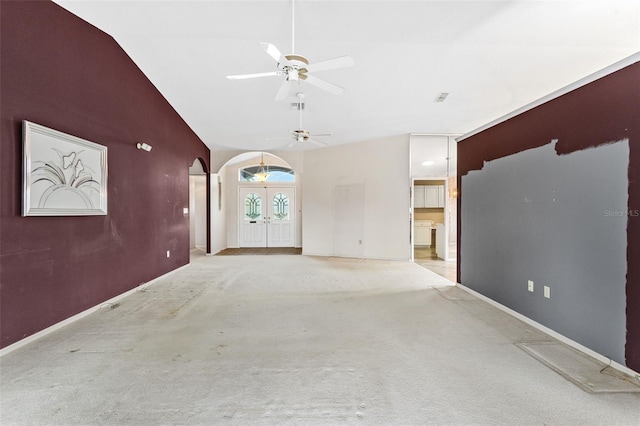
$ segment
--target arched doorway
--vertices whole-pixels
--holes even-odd
[[[204,164],[200,159],[195,159],[193,163],[189,168],[189,211],[190,250],[192,255],[197,254],[203,255],[210,252],[209,235],[209,177]]]
[[[221,201],[217,212],[215,199],[213,209],[214,233],[222,230],[220,225],[224,224],[224,242],[220,232],[213,236],[212,244],[217,252],[226,248],[255,247],[301,247],[301,188],[300,175],[294,166],[302,167],[302,157],[300,153],[291,152],[274,154],[259,151],[242,153],[226,161],[220,168],[214,179],[218,178]],[[257,175],[261,172],[259,163],[264,163],[268,178],[260,179]]]

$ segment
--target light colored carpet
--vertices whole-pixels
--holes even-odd
[[[1,357],[0,424],[5,425],[540,425],[636,425],[640,415],[640,394],[592,394],[581,389],[520,349],[516,342],[553,342],[551,338],[456,288],[449,281],[413,263],[274,255],[270,256],[203,256],[193,260],[192,266],[165,277],[157,283],[29,345]]]

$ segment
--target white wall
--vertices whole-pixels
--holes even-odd
[[[190,233],[190,248],[206,248],[206,175],[189,175],[189,211]]]
[[[206,207],[207,200],[206,193],[207,189],[206,182],[206,178],[205,174],[200,176],[195,176],[195,195],[196,193],[195,202],[195,243],[196,247],[206,249],[207,243],[207,220],[206,216],[207,212],[207,205]]]
[[[189,178],[189,220],[190,242],[190,249],[196,248],[196,222],[194,213],[196,208],[195,191],[195,176],[190,175]]]
[[[226,247],[235,248],[239,247],[238,234],[238,208],[237,204],[238,190],[238,164],[234,164],[226,167],[223,177],[223,188],[225,203],[223,208],[226,216]]]
[[[407,260],[411,257],[410,236],[410,218],[409,213],[411,180],[409,174],[409,134],[315,150],[305,152],[303,182],[304,194],[302,205],[304,216],[302,231],[304,236],[303,253],[309,255],[362,257],[366,258]],[[342,201],[338,206],[336,200]]]
[[[227,224],[225,211],[226,201],[224,190],[219,191],[225,184],[224,179],[226,167],[223,167],[220,173],[211,174],[210,179],[210,195],[211,205],[210,209],[211,217],[211,253],[214,254],[227,248]],[[218,185],[220,181],[221,186]]]

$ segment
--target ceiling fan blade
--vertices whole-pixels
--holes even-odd
[[[284,80],[277,93],[274,100],[277,101],[281,100],[286,98],[290,90],[291,85],[290,81],[286,80]]]
[[[330,134],[309,134],[310,137],[329,137],[332,135]]]
[[[309,138],[307,141],[317,145],[323,146],[327,146],[328,145],[327,143],[316,140]]]
[[[282,57],[281,53],[278,48],[274,45],[270,43],[264,42],[259,42],[259,45],[265,50],[267,54],[273,58],[276,62],[280,62],[281,57]]]
[[[349,56],[343,56],[315,63],[305,66],[306,69],[310,72],[314,72],[327,70],[348,67],[353,66],[355,63],[353,59]]]
[[[345,89],[334,84],[330,83],[308,74],[304,74],[304,77],[300,76],[303,80],[317,87],[336,95],[342,93]]]
[[[254,73],[252,74],[234,75],[227,76],[227,79],[234,80],[248,79],[255,78],[263,77],[276,76],[280,75],[280,72],[276,71],[272,71],[274,72]]]

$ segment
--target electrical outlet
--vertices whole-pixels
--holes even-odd
[[[534,282],[530,280],[528,280],[528,287],[527,287],[529,292],[534,292]]]
[[[170,258],[170,250],[167,250],[166,255],[167,258]]]
[[[544,297],[546,298],[550,298],[550,287],[548,286],[544,286]]]

